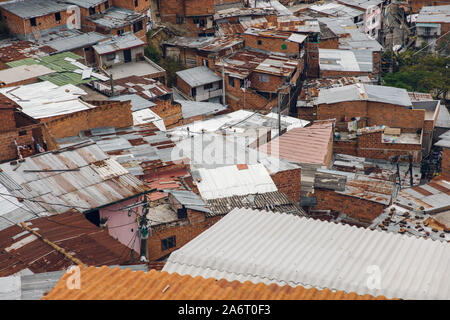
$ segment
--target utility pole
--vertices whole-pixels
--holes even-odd
[[[222,99],[222,103],[225,107],[226,102],[225,99],[225,74],[224,65],[224,61],[225,60],[221,59],[222,67],[222,85],[223,89],[222,87],[223,94],[222,92],[223,98],[222,96],[223,101]]]
[[[279,137],[281,137],[281,130],[282,132],[281,125],[281,111],[280,94],[280,88],[278,91],[278,98],[277,96],[278,102],[277,100],[278,104],[278,108],[277,106],[278,112],[278,125],[279,133]]]
[[[114,96],[114,86],[112,73],[110,73],[110,80],[111,92],[111,96]]]
[[[147,245],[149,232],[148,227],[148,222],[147,215],[149,211],[149,204],[147,201],[147,197],[148,196],[144,195],[144,204],[142,210],[142,216],[138,216],[139,222],[139,229],[141,241],[140,257],[140,261],[144,262],[148,261],[147,256]]]

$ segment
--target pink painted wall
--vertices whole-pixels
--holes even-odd
[[[141,201],[143,197],[141,196],[100,209],[99,213],[101,218],[108,218],[107,225],[109,234],[123,244],[135,250],[139,255],[140,251],[140,240],[138,232],[138,226],[135,211],[139,209],[139,215],[141,212],[141,208],[135,208],[129,217],[128,214],[128,210],[122,211],[115,211],[121,208]],[[134,258],[138,258],[138,256]]]

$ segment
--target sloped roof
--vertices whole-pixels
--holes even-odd
[[[83,214],[75,210],[71,210],[57,216],[39,218],[26,222],[27,227],[35,230],[44,238],[57,245],[75,258],[87,265],[103,265],[122,264],[129,260],[129,255],[122,255],[127,247],[111,236],[106,229],[101,229],[89,222]],[[38,237],[16,225],[0,231],[0,250],[2,254],[0,261],[0,277],[12,275],[26,269],[34,273],[38,273],[63,270],[74,264],[74,262]]]
[[[67,210],[67,206],[75,206],[82,212],[101,207],[145,193],[149,190],[142,182],[133,176],[115,160],[111,159],[92,141],[77,145],[39,154],[25,159],[17,164],[9,163],[0,164],[0,183],[4,185],[12,196],[23,198],[23,202],[27,210],[31,211],[36,215],[51,215],[63,213]]]
[[[63,3],[59,1],[51,0],[24,0],[20,1],[0,3],[0,7],[20,17],[25,19],[29,19],[33,17],[37,17],[46,15],[57,12],[64,11],[71,5],[67,3]]]
[[[15,275],[7,277],[0,277],[0,300],[39,300],[52,290],[67,270],[59,271],[47,272],[36,274],[30,274],[30,270],[26,269],[19,275]],[[116,267],[122,270],[126,269],[130,269],[134,271],[140,271],[147,272],[149,268],[145,263],[140,265],[110,266],[111,268]]]
[[[291,215],[245,209],[235,209],[207,230],[181,248],[171,254],[163,270],[172,273],[209,278],[244,281],[257,283],[324,288],[360,294],[382,295],[388,298],[415,299],[450,299],[450,275],[447,270],[450,263],[450,247],[445,243],[402,235],[370,230],[348,225],[339,224]]]
[[[255,285],[250,282],[241,283],[237,281],[230,282],[222,279],[218,281],[211,278],[207,279],[200,277],[183,276],[152,270],[147,273],[141,271],[121,270],[104,267],[99,268],[91,267],[81,269],[81,280],[83,284],[79,290],[71,290],[67,289],[66,281],[69,274],[64,275],[49,294],[42,298],[42,300],[101,300],[105,299],[116,300],[279,300],[348,300],[352,299],[371,300],[376,299],[368,295],[360,296],[354,293],[347,294],[341,291],[335,292],[328,290],[307,289],[300,287]],[[386,299],[381,295],[378,299]],[[130,282],[136,285],[129,286]],[[105,290],[105,286],[110,289]]]
[[[223,80],[218,76],[206,66],[197,67],[176,72],[177,76],[187,83],[191,87],[195,87]]]
[[[318,97],[317,104],[330,104],[347,101],[371,101],[399,105],[408,107],[412,105],[411,100],[406,89],[384,86],[372,85],[360,83],[345,86],[326,89],[321,89]]]
[[[295,128],[263,145],[259,147],[258,150],[277,157],[294,162],[299,163],[324,164],[329,151],[329,144],[332,139],[333,127],[332,123],[326,123],[324,124],[314,124],[308,127],[302,128]]]
[[[239,165],[226,166],[210,169],[201,168],[197,170],[200,181],[196,183],[201,196],[204,199],[215,199],[228,197],[236,195],[245,195],[278,191],[277,188],[263,164]]]

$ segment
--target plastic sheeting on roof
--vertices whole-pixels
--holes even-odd
[[[380,102],[404,106],[408,107],[412,105],[411,100],[406,89],[384,86],[372,85],[359,83],[349,85],[340,87],[325,89],[321,89],[317,100],[317,104],[329,104],[347,101],[369,101]]]
[[[245,209],[235,209],[206,231],[183,247],[171,254],[163,270],[172,273],[233,281],[260,283],[296,286],[316,287],[322,289],[353,291],[359,294],[383,295],[389,298],[416,299],[450,299],[450,246],[446,243],[403,235],[377,231],[290,215]]]

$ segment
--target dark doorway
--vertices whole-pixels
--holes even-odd
[[[126,62],[130,62],[131,60],[131,49],[126,49],[128,50],[124,50],[124,61]]]
[[[100,218],[99,211],[97,210],[93,211],[91,211],[85,214],[85,217],[92,223],[97,226],[101,225],[100,224]]]

